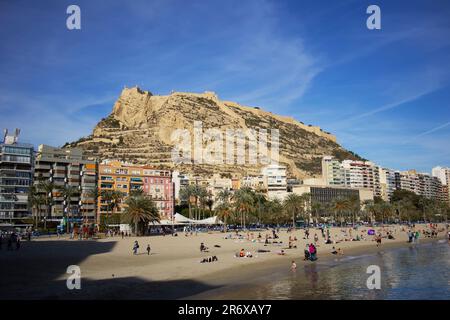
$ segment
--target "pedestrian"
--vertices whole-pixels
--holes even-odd
[[[377,247],[379,247],[380,244],[381,246],[381,242],[382,240],[381,235],[378,235],[376,238]]]
[[[150,255],[151,248],[149,244],[148,243],[147,250],[146,248],[148,255]]]
[[[16,250],[19,250],[20,248],[21,243],[21,239],[19,235],[16,239]]]
[[[121,231],[121,236],[123,240],[124,238],[124,231]]]
[[[134,243],[133,248],[133,254],[136,255],[137,255],[138,250],[139,246],[137,239]]]
[[[291,271],[295,271],[297,268],[297,266],[294,260],[292,260],[291,265]]]

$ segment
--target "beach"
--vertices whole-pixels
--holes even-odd
[[[303,261],[305,244],[313,242],[314,234],[318,235],[318,261],[337,258],[330,252],[333,246],[344,253],[338,257],[361,255],[399,246],[409,246],[406,227],[398,226],[390,226],[383,229],[379,227],[373,228],[384,235],[388,230],[396,239],[383,239],[379,247],[367,233],[368,227],[361,227],[356,231],[352,231],[354,238],[357,234],[366,236],[364,241],[344,241],[349,235],[348,228],[331,228],[331,238],[341,242],[334,244],[324,244],[320,230],[311,228],[309,239],[304,239],[304,230],[298,229],[289,233],[285,229],[278,232],[280,244],[272,244],[264,245],[265,234],[272,234],[268,231],[261,231],[261,242],[258,242],[258,231],[253,232],[253,240],[251,234],[240,232],[244,239],[224,239],[234,232],[223,233],[217,232],[186,236],[179,231],[178,236],[127,237],[123,239],[119,236],[95,240],[79,240],[64,238],[49,237],[34,239],[30,242],[23,241],[19,251],[6,251],[5,244],[0,252],[0,261],[1,287],[0,298],[5,299],[174,299],[195,298],[208,299],[203,294],[231,284],[245,284],[253,279],[271,277],[268,271],[278,267],[286,266],[286,273],[290,272],[291,261],[295,260],[299,269],[317,262]],[[81,271],[81,290],[69,290],[66,285],[66,280],[71,275],[65,272],[70,265],[79,266]],[[435,240],[423,237],[422,231],[429,228],[425,225],[416,225],[416,230],[421,231],[420,244]],[[253,257],[249,258],[238,258],[234,255],[242,249],[251,252]],[[446,236],[445,225],[438,224],[438,238],[442,239]],[[204,257],[218,256],[218,262],[199,263]],[[137,240],[140,246],[137,256],[132,254],[133,242]],[[288,249],[289,237],[296,237],[297,241],[292,242],[298,248]],[[209,248],[209,252],[200,252],[201,242]],[[146,248],[149,243],[151,247],[151,254],[147,255]],[[258,249],[269,250],[271,252],[257,253]],[[282,256],[276,253],[283,249],[286,254]]]

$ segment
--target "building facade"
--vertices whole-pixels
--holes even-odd
[[[322,178],[325,184],[331,186],[341,186],[345,185],[345,175],[344,170],[340,161],[331,156],[326,156],[322,158]]]
[[[428,174],[423,173],[419,173],[415,170],[410,170],[408,171],[400,172],[400,189],[407,190],[430,199],[434,199],[442,201],[445,201],[446,197],[444,195],[443,190],[443,186],[439,178]]]
[[[279,198],[277,199],[283,200],[287,195],[287,186],[286,167],[281,165],[272,164],[262,169],[262,175],[263,175],[267,185],[267,197],[270,199]]]
[[[172,173],[168,170],[160,170],[149,167],[130,164],[118,161],[111,161],[107,160],[99,164],[98,185],[99,194],[98,205],[98,210],[100,215],[110,214],[107,201],[101,197],[102,192],[110,190],[120,191],[123,195],[122,203],[119,204],[117,212],[121,212],[125,209],[123,203],[133,190],[143,190],[145,194],[150,196],[155,203],[161,217],[167,219],[171,219],[174,213],[174,188],[172,180]]]
[[[443,191],[443,195],[444,201],[448,202],[450,205],[450,168],[437,166],[432,169],[432,175],[433,177],[437,177],[440,181],[442,185]]]
[[[4,131],[4,138],[2,143],[0,143],[0,225],[4,224],[16,227],[27,227],[32,225],[22,220],[31,218],[31,211],[28,204],[28,195],[29,189],[33,182],[34,160],[34,147],[30,144],[18,143],[18,138],[20,130],[16,129],[13,135],[9,135],[7,130]]]
[[[65,217],[69,217],[91,223],[96,221],[96,209],[95,196],[94,192],[97,187],[97,163],[86,158],[81,149],[62,149],[46,145],[39,145],[35,160],[34,183],[38,192],[42,194],[46,197],[50,195],[49,208],[45,207],[41,208],[47,220],[59,220]],[[45,190],[40,190],[39,185],[44,182],[50,183],[54,186],[52,192],[47,195]],[[70,198],[63,189],[72,189]]]
[[[379,167],[373,163],[369,161],[363,161],[345,160],[341,163],[344,170],[345,180],[345,186],[347,187],[359,189],[368,189],[372,190],[375,196],[381,196],[381,191],[379,171]]]

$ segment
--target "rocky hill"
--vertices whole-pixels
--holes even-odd
[[[110,115],[100,121],[95,127],[92,134],[75,142],[66,144],[64,148],[81,147],[91,156],[101,159],[119,159],[134,163],[145,164],[161,168],[170,168],[201,175],[219,173],[225,176],[239,176],[251,174],[259,174],[263,164],[240,164],[174,164],[172,160],[172,151],[176,142],[172,140],[172,133],[178,129],[186,129],[193,136],[194,121],[201,121],[203,129],[216,128],[223,132],[227,129],[257,130],[267,129],[269,137],[272,129],[279,129],[279,162],[288,166],[289,175],[301,178],[317,176],[321,174],[321,159],[323,155],[333,155],[340,159],[361,159],[358,155],[346,150],[337,144],[335,136],[315,126],[306,125],[292,118],[280,116],[256,107],[243,106],[233,102],[221,101],[214,93],[206,92],[202,94],[175,92],[166,96],[158,96],[135,87],[124,89],[116,102]]]

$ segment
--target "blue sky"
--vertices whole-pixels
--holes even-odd
[[[21,141],[59,145],[89,134],[98,120],[110,113],[113,104],[123,87],[137,85],[156,94],[168,94],[171,90],[200,92],[215,91],[220,98],[262,108],[284,115],[290,115],[303,122],[320,126],[336,135],[343,146],[383,166],[401,170],[413,168],[429,172],[434,165],[450,166],[450,1],[367,1],[355,0],[325,1],[213,1],[174,1],[101,1],[97,0],[11,1],[0,0],[0,128],[22,128]],[[81,7],[81,30],[69,31],[66,27],[66,7],[75,3]],[[381,30],[367,30],[366,25],[366,7],[375,3],[381,7]]]

